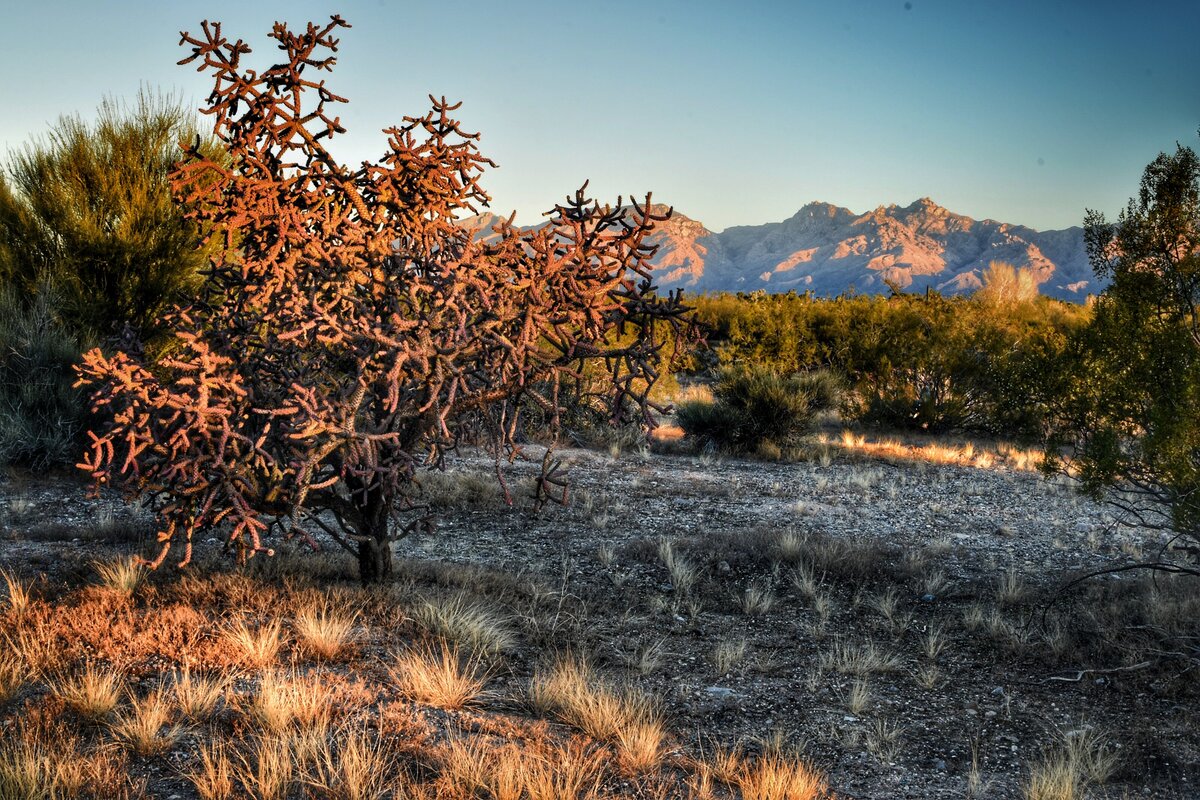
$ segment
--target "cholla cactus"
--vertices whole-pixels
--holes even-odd
[[[647,234],[659,220],[649,204],[599,206],[581,190],[551,212],[549,224],[529,233],[502,222],[485,243],[455,221],[489,202],[478,181],[490,161],[478,153],[476,139],[449,115],[459,107],[431,97],[432,111],[387,130],[388,150],[379,162],[351,169],[331,158],[324,141],[344,130],[329,108],[344,101],[313,76],[333,68],[341,17],[296,35],[277,23],[272,33],[285,57],[262,72],[241,66],[249,46],[223,38],[220,24],[204,23],[201,37],[182,34],[192,62],[215,78],[206,109],[231,159],[218,163],[194,147],[173,176],[175,191],[201,227],[220,237],[204,296],[170,314],[177,345],[153,367],[126,353],[88,352],[80,372],[106,422],[81,465],[98,484],[111,484],[152,503],[162,519],[157,566],[179,542],[186,565],[196,531],[221,526],[243,559],[268,550],[264,538],[272,529],[313,543],[325,535],[358,555],[363,582],[382,581],[391,573],[390,542],[422,524],[408,491],[421,465],[440,465],[466,418],[482,422],[499,457],[515,455],[521,405],[536,403],[554,419],[582,386],[595,393],[595,382],[580,380],[587,362],[600,361],[608,377],[598,396],[614,421],[650,421],[648,395],[664,343],[656,338],[655,321],[679,325],[683,311],[678,296],[657,297],[649,277]],[[547,457],[539,492],[559,487]]]

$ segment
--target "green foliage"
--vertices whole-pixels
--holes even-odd
[[[56,284],[64,324],[86,339],[104,338],[120,331],[125,324],[152,336],[156,319],[171,303],[190,296],[201,282],[200,268],[207,261],[197,224],[187,221],[172,195],[169,176],[181,155],[180,140],[197,140],[194,115],[173,99],[143,92],[132,107],[108,99],[99,107],[96,121],[90,125],[78,116],[62,117],[46,136],[13,155],[5,176],[0,176],[0,282],[28,295],[46,278]]]
[[[768,447],[780,448],[794,446],[811,431],[817,414],[835,407],[838,399],[837,383],[830,374],[821,372],[780,375],[765,366],[727,368],[723,370],[713,390],[714,401],[687,401],[680,403],[676,410],[678,420],[685,433],[703,442],[731,450],[752,451]]]
[[[1079,337],[1073,352],[1076,363],[1055,442],[1071,446],[1085,486],[1098,495],[1115,486],[1123,491],[1111,496],[1146,519],[1157,514],[1163,523],[1192,538],[1200,535],[1200,306],[1200,159],[1192,149],[1180,146],[1174,154],[1162,154],[1146,168],[1139,193],[1112,224],[1101,213],[1089,212],[1084,227],[1089,256],[1096,273],[1113,281],[1097,301],[1094,320]]]
[[[960,430],[1034,438],[1042,436],[1047,410],[1064,383],[1064,354],[1070,334],[1088,320],[1087,308],[1028,294],[1028,274],[993,265],[983,290],[974,297],[945,297],[935,292],[918,295],[897,293],[890,297],[848,295],[830,299],[791,294],[716,295],[695,300],[697,320],[709,328],[708,338],[722,364],[755,363],[785,373],[826,369],[841,377],[847,386],[841,409],[848,417],[884,426],[933,432]]]
[[[82,392],[72,387],[75,379],[73,367],[81,359],[81,349],[77,340],[63,325],[56,312],[58,296],[52,287],[43,285],[33,297],[23,302],[11,287],[0,293],[0,465],[18,465],[38,469],[73,463],[81,450],[81,433],[84,426],[85,406]]]

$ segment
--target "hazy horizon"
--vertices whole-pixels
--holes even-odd
[[[459,119],[482,134],[481,149],[501,166],[483,179],[496,214],[516,210],[519,223],[528,224],[587,179],[601,202],[653,191],[654,197],[714,230],[782,221],[814,199],[862,212],[927,196],[956,213],[1048,230],[1079,226],[1087,207],[1115,214],[1136,191],[1145,164],[1177,143],[1195,146],[1200,117],[1200,50],[1190,41],[1200,22],[1200,5],[1162,2],[1147,12],[1114,3],[976,5],[925,0],[850,4],[751,2],[732,7],[712,2],[608,3],[602,13],[587,5],[460,3],[449,18],[443,5],[353,1],[334,8],[305,0],[275,12],[256,5],[216,2],[193,8],[138,2],[115,2],[103,8],[72,0],[12,8],[0,55],[6,75],[24,77],[6,87],[7,112],[0,124],[0,144],[7,152],[40,135],[63,113],[90,117],[103,97],[132,98],[142,85],[177,93],[197,106],[211,87],[191,67],[174,64],[188,53],[178,45],[178,31],[198,32],[201,18],[224,22],[224,34],[251,44],[247,66],[268,67],[275,55],[267,34],[277,17],[296,28],[340,12],[354,27],[344,33],[329,87],[351,101],[337,110],[349,130],[331,149],[350,163],[379,157],[385,144],[381,129],[426,109],[430,92],[464,102]]]

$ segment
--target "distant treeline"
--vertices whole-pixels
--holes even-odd
[[[697,375],[725,366],[764,366],[782,374],[827,369],[845,381],[842,414],[866,423],[938,433],[959,430],[1040,439],[1051,404],[1061,392],[1069,370],[1072,335],[1085,326],[1091,316],[1091,308],[1038,296],[1028,274],[1004,264],[993,264],[983,289],[968,297],[937,294],[845,295],[830,299],[794,294],[716,294],[691,298],[697,320],[707,331],[708,350],[694,351],[683,370]]]

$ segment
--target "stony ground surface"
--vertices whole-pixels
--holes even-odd
[[[527,497],[536,468],[522,463],[503,470],[517,502],[510,509],[499,500],[486,455],[468,453],[425,485],[440,521],[437,533],[397,545],[401,580],[426,581],[436,570],[475,565],[485,574],[532,580],[554,599],[554,613],[522,621],[522,653],[496,681],[496,691],[516,693],[550,651],[581,651],[617,679],[637,685],[661,701],[684,752],[743,741],[751,749],[774,739],[800,750],[824,771],[841,797],[862,799],[1018,797],[1031,767],[1065,740],[1092,730],[1099,751],[1116,756],[1111,776],[1088,791],[1095,797],[1193,797],[1200,771],[1200,735],[1194,727],[1198,681],[1170,664],[1133,669],[1146,655],[1120,641],[1098,643],[1083,620],[1090,606],[1142,588],[1139,576],[1112,576],[1086,596],[1074,592],[1051,603],[1055,590],[1081,571],[1129,562],[1159,543],[1152,535],[1121,523],[1104,507],[1078,496],[1067,482],[1008,467],[872,460],[837,451],[825,459],[786,463],[643,451],[617,455],[569,449],[560,453],[572,479],[571,503],[534,512]],[[83,502],[72,483],[8,478],[0,487],[0,565],[53,575],[110,546],[88,530],[129,524],[114,498]],[[334,581],[353,576],[348,557],[339,568],[322,567]]]

